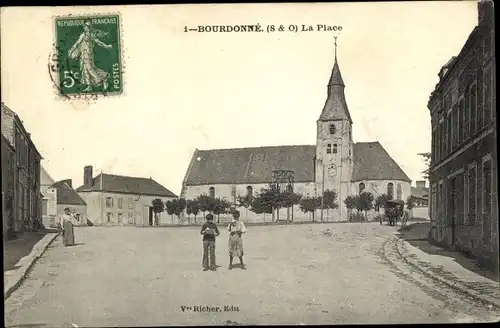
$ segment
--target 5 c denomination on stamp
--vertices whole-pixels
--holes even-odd
[[[81,17],[74,16],[58,17],[54,18],[55,30],[55,51],[50,57],[49,70],[58,90],[59,95],[67,97],[79,98],[89,96],[123,94],[123,69],[121,53],[120,16],[114,13],[113,15],[96,15]]]

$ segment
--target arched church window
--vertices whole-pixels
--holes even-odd
[[[333,146],[332,153],[336,154],[338,150],[338,145],[337,144],[333,144]]]
[[[387,195],[389,199],[393,199],[394,187],[394,185],[391,181],[389,184],[388,182],[387,189]]]
[[[336,131],[336,126],[334,124],[330,124],[329,127],[329,131],[331,135],[334,135]]]
[[[247,186],[247,196],[248,198],[252,198],[253,196],[253,190],[252,186]]]
[[[209,190],[209,197],[214,198],[215,198],[215,189],[214,187],[210,187]]]
[[[326,150],[327,154],[331,154],[332,152],[332,145],[331,144],[327,144],[327,152]]]
[[[362,181],[359,185],[359,194],[361,194],[365,188],[365,185]]]
[[[397,189],[396,191],[397,195],[397,199],[400,200],[402,200],[402,189],[401,184],[398,183],[397,185]]]

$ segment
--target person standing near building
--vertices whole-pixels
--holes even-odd
[[[60,220],[59,225],[62,232],[64,246],[72,246],[75,244],[74,237],[74,225],[73,223],[74,217],[72,216],[69,208],[65,208],[64,213],[61,217]]]
[[[203,271],[211,270],[214,271],[216,270],[216,266],[215,245],[216,237],[219,236],[219,231],[216,225],[213,221],[213,215],[209,213],[206,216],[206,222],[202,226],[200,233],[203,235],[203,258],[202,263],[203,267]]]
[[[229,270],[232,270],[233,257],[239,257],[241,266],[241,269],[245,270],[246,268],[243,262],[243,254],[244,256],[243,245],[242,234],[246,232],[246,228],[244,224],[240,219],[240,215],[239,211],[234,211],[233,216],[234,220],[229,224],[228,229],[230,233],[229,240],[229,253],[230,259]]]
[[[410,216],[410,213],[408,209],[406,208],[404,208],[404,205],[401,205],[403,208],[403,213],[401,217],[401,226],[404,227],[406,226]]]

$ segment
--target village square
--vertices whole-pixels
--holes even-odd
[[[422,112],[431,118],[430,149],[404,149],[426,163],[418,179],[409,175],[380,138],[358,142],[351,100],[347,95],[349,70],[342,69],[349,58],[340,56],[341,39],[336,35],[325,48],[332,56],[325,74],[323,107],[314,109],[316,120],[286,122],[291,130],[313,125],[315,144],[274,144],[234,148],[207,148],[195,146],[176,190],[156,178],[161,173],[152,171],[148,176],[137,176],[97,167],[94,159],[73,164],[81,172],[78,181],[49,170],[44,164],[57,160],[46,158],[16,108],[2,101],[2,213],[3,219],[5,327],[74,327],[204,325],[450,323],[499,321],[500,295],[498,268],[498,229],[495,68],[493,10],[492,1],[477,2],[477,23],[458,53],[450,53],[436,74],[435,85]],[[90,19],[64,18],[56,23],[61,32],[78,31],[72,44],[63,43],[67,63],[80,74],[55,72],[72,83],[68,96],[107,90],[118,93],[125,91],[118,43],[101,41],[109,35],[119,37],[120,16],[114,14]],[[104,61],[85,57],[92,41],[101,48],[100,54],[109,53],[113,76],[106,72]],[[343,30],[333,25],[313,24],[309,29],[336,32]],[[158,153],[136,162],[159,161]],[[232,126],[220,128],[232,139]],[[308,31],[307,24],[296,27]],[[125,146],[116,153],[129,151]]]

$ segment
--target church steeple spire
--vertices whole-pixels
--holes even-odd
[[[335,51],[334,64],[330,79],[328,83],[328,93],[327,99],[319,120],[349,120],[351,124],[352,122],[345,98],[344,90],[345,86],[342,78],[337,59],[337,43],[336,41],[337,37],[335,37]]]
[[[337,41],[337,36],[334,37],[335,42],[334,40],[335,52],[335,63],[337,63],[337,46],[336,39]]]

